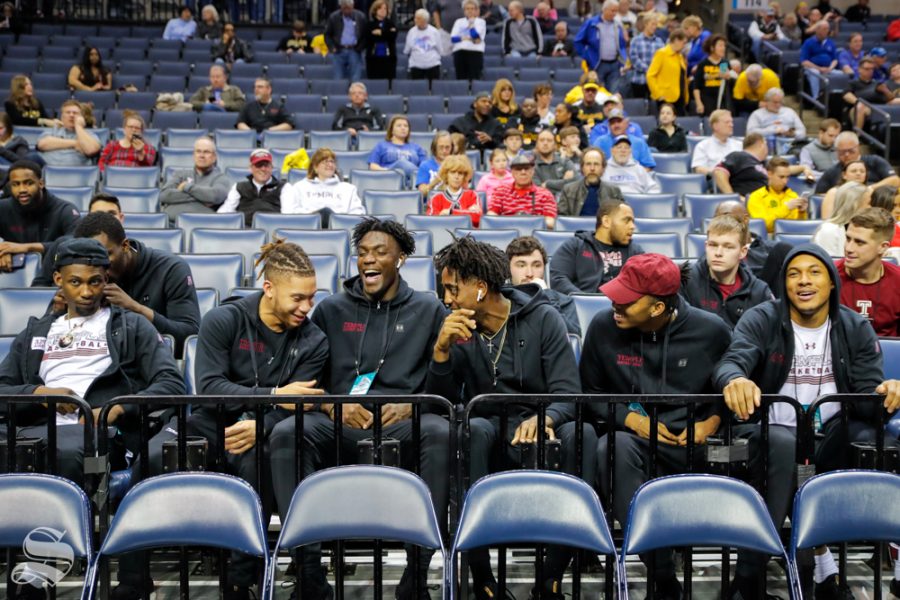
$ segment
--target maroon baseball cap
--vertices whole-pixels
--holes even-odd
[[[646,253],[633,256],[628,259],[616,277],[600,287],[600,291],[612,300],[616,304],[624,305],[632,303],[646,295],[661,297],[674,295],[679,291],[681,284],[681,275],[679,267],[669,258],[663,255],[654,253]]]

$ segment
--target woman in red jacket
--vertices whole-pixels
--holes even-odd
[[[454,215],[465,214],[470,216],[473,227],[478,227],[480,217],[482,213],[481,202],[476,192],[468,187],[473,175],[473,168],[468,158],[464,155],[451,155],[444,159],[441,164],[436,185],[427,205],[426,215]]]

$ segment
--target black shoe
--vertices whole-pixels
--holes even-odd
[[[856,600],[848,585],[843,582],[839,582],[836,574],[832,574],[820,583],[816,583],[814,592],[815,600]]]
[[[562,592],[562,587],[561,580],[552,578],[544,581],[542,594],[543,600],[564,600],[564,595]],[[538,591],[536,587],[533,587],[528,600],[538,600]]]
[[[498,585],[496,581],[492,579],[473,583],[473,590],[476,600],[498,600]],[[514,595],[510,592],[508,585],[505,591],[505,600],[516,600]]]
[[[230,587],[223,591],[223,600],[250,600],[256,597],[250,593],[249,587]]]
[[[411,573],[412,570],[409,564],[405,569],[399,582],[395,590],[395,596],[396,600],[431,600],[427,582],[427,569],[420,569],[418,580],[419,592],[417,597],[415,593],[415,582]]]
[[[37,588],[29,584],[17,585],[17,590],[14,596],[13,596],[15,600],[44,600],[48,597],[45,588]]]
[[[325,576],[324,568],[313,571],[304,571],[302,579],[301,594],[302,600],[332,600],[334,596],[334,589],[328,582]],[[297,596],[296,588],[289,598],[292,600],[296,600]]]
[[[759,582],[752,578],[735,576],[729,591],[728,596],[729,600],[760,600],[759,586]],[[777,595],[766,593],[763,598],[765,600],[781,600],[781,597]]]
[[[650,600],[682,600],[682,587],[676,576],[673,576],[667,579],[663,579],[657,578],[655,585],[655,592],[647,597]]]
[[[900,580],[896,579],[892,579],[890,585],[890,593],[896,598],[900,599]]]
[[[144,596],[139,587],[128,584],[123,584],[119,583],[112,591],[110,596],[111,600],[141,600]],[[152,582],[149,585],[148,593],[152,594],[155,587]]]

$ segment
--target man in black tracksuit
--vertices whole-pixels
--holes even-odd
[[[731,335],[729,328],[719,317],[690,306],[677,295],[682,282],[679,268],[667,257],[651,253],[632,257],[614,280],[602,286],[601,291],[613,300],[613,307],[599,312],[592,321],[586,334],[580,367],[584,392],[595,394],[699,394],[712,392],[711,376],[715,365],[727,348]],[[615,406],[616,431],[612,512],[619,523],[626,523],[632,494],[648,479],[650,421],[646,411],[637,400],[633,404]],[[687,408],[683,406],[659,406],[657,469],[660,475],[692,471],[687,461]],[[681,597],[681,586],[677,580],[671,551],[655,552],[656,589],[648,596],[655,599],[677,599]],[[700,445],[719,428],[721,407],[706,404],[697,406],[694,441]],[[596,458],[601,487],[608,495],[607,439],[604,435],[599,442]],[[702,452],[695,452],[694,470],[701,466]],[[560,578],[563,570],[553,565],[549,574]],[[604,420],[607,411],[603,405],[596,416]]]
[[[637,244],[632,243],[631,239],[634,232],[634,214],[632,208],[619,198],[600,199],[597,214],[597,225],[595,231],[577,231],[573,239],[564,243],[554,254],[550,266],[551,285],[552,289],[568,294],[579,293],[598,293],[600,286],[614,278],[625,263],[630,257],[642,253],[643,249]]]
[[[792,397],[805,406],[820,396],[830,393],[877,393],[886,395],[884,406],[892,413],[900,404],[900,381],[883,381],[882,357],[875,333],[868,321],[851,309],[840,305],[840,280],[833,262],[826,252],[816,245],[803,245],[793,249],[786,257],[781,276],[783,291],[781,299],[767,302],[748,311],[737,324],[731,345],[714,372],[715,387],[723,391],[726,405],[742,421],[758,421],[759,394],[782,394]],[[767,504],[776,526],[782,526],[794,489],[796,418],[795,413],[781,402],[770,405],[767,486]],[[843,439],[836,403],[823,405],[819,411],[823,438],[816,446],[815,463],[818,473],[845,467],[848,442],[875,440],[874,422],[877,406],[871,403],[849,404],[849,440]],[[829,552],[817,554],[815,570],[815,598],[840,598],[849,593],[845,583],[836,581],[837,569]],[[739,555],[734,587],[745,599],[756,598],[757,577],[763,573],[767,557],[744,552]],[[736,433],[749,436],[752,445],[758,443],[760,426],[753,423],[736,427]]]
[[[312,309],[316,286],[315,272],[305,253],[296,244],[272,243],[262,247],[263,272],[265,279],[262,292],[237,299],[231,299],[206,314],[201,324],[197,347],[195,371],[199,395],[229,396],[310,395],[323,394],[322,390],[316,388],[328,357],[328,341],[320,329],[306,317]],[[255,413],[250,405],[226,405],[224,439],[228,470],[255,485],[257,479],[255,451],[265,441],[256,439]],[[224,597],[238,600],[249,597],[249,589],[256,581],[256,559],[235,553],[228,571],[228,582],[237,589],[227,589]],[[222,432],[217,429],[216,407],[200,406],[193,411],[186,424],[187,435],[205,437],[212,454]],[[150,473],[162,472],[162,443],[177,437],[177,424],[173,421],[150,442]],[[291,413],[280,405],[265,410],[264,431],[267,438],[276,424]],[[269,513],[270,498],[263,496],[264,512]],[[266,482],[263,489],[272,490],[271,483]],[[269,471],[259,474],[267,480]]]
[[[182,258],[147,246],[136,240],[127,239],[122,223],[110,213],[96,212],[85,216],[74,231],[74,238],[94,238],[105,246],[110,256],[109,282],[104,289],[105,300],[110,304],[141,315],[151,322],[160,334],[173,335],[179,355],[184,339],[199,332],[200,310],[190,268]],[[45,256],[43,272],[34,279],[31,286],[51,286],[53,281],[46,278],[48,260]]]
[[[748,236],[744,224],[727,215],[713,218],[707,230],[706,256],[699,259],[691,266],[688,280],[682,290],[682,296],[691,305],[720,316],[732,329],[745,311],[774,297],[766,283],[754,276],[749,267],[742,262],[747,254],[748,244],[745,243]]]
[[[45,253],[45,245],[60,237],[71,233],[81,215],[75,206],[50,194],[44,187],[41,167],[32,161],[23,160],[13,163],[8,172],[8,188],[11,196],[0,198],[0,271],[10,271],[13,255],[32,252]]]
[[[367,218],[353,229],[353,242],[358,254],[358,274],[344,282],[344,293],[332,295],[318,305],[311,319],[327,336],[331,351],[322,379],[326,391],[335,395],[407,395],[423,393],[429,356],[446,310],[433,294],[413,291],[400,276],[403,261],[415,252],[415,240],[400,223]],[[421,443],[421,476],[430,489],[438,518],[445,522],[448,498],[449,424],[441,416],[422,410],[420,423]],[[296,473],[294,449],[296,436],[294,419],[286,419],[275,428],[270,442],[275,493],[281,516],[286,515],[294,488]],[[333,406],[327,406],[321,411],[308,414],[304,422],[303,440],[307,446],[301,471],[304,477],[334,462]],[[400,439],[402,465],[410,469],[415,462],[411,404],[392,403],[382,407],[382,437]],[[372,438],[372,406],[363,403],[342,405],[343,433],[343,455],[353,462],[358,460],[358,441]],[[318,547],[307,546],[303,554],[303,580],[318,578],[324,582],[321,572],[321,554]],[[396,591],[401,600],[412,599],[415,581],[408,566]],[[424,590],[432,550],[420,552],[418,579],[420,590]]]
[[[547,301],[536,284],[526,284],[515,288],[503,287],[509,276],[509,261],[503,252],[489,245],[465,236],[439,252],[435,258],[444,289],[444,299],[453,312],[445,319],[434,347],[426,387],[427,392],[440,395],[456,403],[466,403],[479,394],[578,394],[580,390],[574,355],[568,343],[565,325],[560,315]],[[509,463],[521,465],[519,445],[537,442],[537,419],[530,405],[509,405],[508,440],[499,440],[501,415],[500,406],[494,405],[478,408],[470,421],[469,476],[472,483]],[[476,599],[485,600],[496,596],[497,585],[492,573],[487,548],[469,551]],[[546,409],[546,426],[550,435],[557,422],[571,421],[574,410],[570,403],[556,402]],[[590,473],[590,451],[597,439],[592,427],[585,425],[583,473]],[[573,445],[564,446],[562,460],[565,472],[576,473]],[[559,427],[559,437],[574,436],[574,422]]]
[[[447,130],[451,133],[460,133],[466,136],[467,148],[481,150],[489,149],[503,146],[502,140],[504,132],[503,127],[496,118],[491,115],[492,107],[490,95],[486,92],[479,92],[475,97],[471,110],[453,121]]]

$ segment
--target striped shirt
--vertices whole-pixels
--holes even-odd
[[[557,204],[553,195],[549,190],[533,185],[528,188],[520,189],[511,184],[498,186],[489,200],[488,210],[499,215],[515,215],[519,214],[534,215],[541,215],[547,217],[557,217]]]

